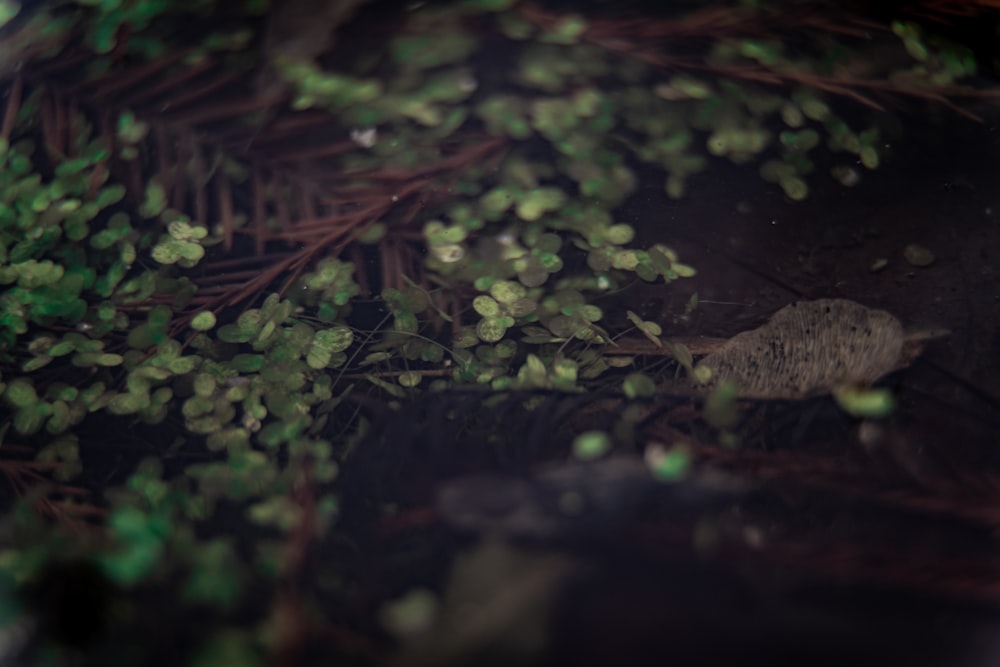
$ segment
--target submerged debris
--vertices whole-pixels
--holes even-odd
[[[829,393],[842,384],[869,384],[895,369],[900,362],[906,337],[900,321],[885,311],[868,308],[852,301],[841,299],[822,299],[795,303],[781,309],[762,327],[735,335],[719,349],[703,358],[697,366],[711,369],[710,384],[715,385],[724,380],[736,381],[741,397],[768,399],[796,399],[812,395]]]
[[[718,471],[698,471],[670,483],[657,478],[647,462],[636,456],[613,456],[595,461],[575,461],[546,465],[522,475],[471,475],[455,478],[444,483],[439,488],[436,504],[445,522],[460,530],[510,538],[541,540],[596,534],[603,530],[612,530],[637,514],[646,503],[659,501],[661,508],[669,506],[675,513],[695,516],[727,504],[751,488],[744,480]]]

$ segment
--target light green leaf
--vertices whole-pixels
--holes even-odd
[[[20,3],[15,0],[0,0],[0,28],[5,25],[19,13],[20,9]]]
[[[657,348],[662,348],[663,344],[659,337],[662,333],[662,329],[657,323],[642,320],[637,314],[632,311],[627,311],[626,316]]]
[[[483,342],[492,343],[500,341],[504,336],[508,328],[505,324],[504,318],[494,317],[486,317],[477,324],[476,331],[477,335]]]
[[[422,375],[415,371],[407,371],[400,374],[398,378],[399,384],[404,387],[411,388],[416,386],[422,381]]]
[[[490,293],[496,301],[505,304],[512,304],[526,297],[527,295],[527,290],[521,283],[504,280],[493,284],[489,289]],[[480,312],[480,314],[485,315],[491,314]]]
[[[145,200],[140,208],[140,212],[144,217],[151,218],[158,216],[164,211],[167,205],[166,192],[163,186],[156,179],[152,179],[147,186],[145,194]]]
[[[891,390],[884,388],[864,388],[847,385],[839,387],[834,390],[834,397],[840,407],[851,416],[862,418],[872,418],[876,419],[886,417],[892,413],[895,407],[895,400]]]
[[[683,478],[691,468],[691,453],[686,445],[681,444],[666,448],[661,445],[653,445],[648,448],[645,454],[645,458],[650,471],[655,478],[661,481],[671,482]]]
[[[493,298],[487,295],[477,295],[473,301],[473,307],[477,313],[484,317],[495,317],[499,315],[500,311],[499,303]]]
[[[610,437],[605,431],[587,431],[577,436],[573,442],[573,452],[575,457],[581,460],[588,461],[602,457],[612,448],[612,442]]]
[[[197,331],[207,331],[213,328],[216,323],[216,317],[214,313],[210,311],[203,311],[196,314],[192,319],[190,323],[191,328]]]

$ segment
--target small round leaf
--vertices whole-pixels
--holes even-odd
[[[210,311],[202,311],[195,315],[192,319],[190,324],[191,328],[197,331],[207,331],[213,328],[216,323],[216,315]]]

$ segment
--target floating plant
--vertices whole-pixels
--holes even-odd
[[[801,304],[707,354],[667,336],[661,324],[603,306],[601,299],[637,280],[671,285],[697,274],[668,243],[635,247],[636,230],[618,212],[650,172],[673,199],[720,159],[745,166],[792,200],[807,199],[821,155],[843,155],[832,176],[847,186],[884,162],[883,100],[911,98],[942,104],[970,116],[953,100],[996,94],[965,83],[977,70],[972,53],[906,18],[882,25],[898,55],[868,79],[830,70],[835,33],[858,39],[857,26],[822,12],[778,20],[765,7],[739,6],[735,25],[705,10],[653,21],[649,33],[629,23],[504,0],[475,0],[401,8],[390,32],[344,58],[350,21],[373,21],[362,2],[331,3],[320,13],[309,2],[267,3],[79,2],[0,4],[0,79],[7,91],[0,126],[0,396],[9,419],[0,426],[0,465],[23,499],[2,518],[12,542],[0,545],[0,586],[41,577],[61,557],[84,559],[121,594],[177,596],[178,614],[208,609],[223,621],[184,643],[194,664],[264,664],[303,652],[294,618],[346,601],[359,583],[339,573],[305,589],[318,545],[338,530],[340,470],[363,460],[378,428],[364,409],[422,399],[434,429],[480,441],[456,458],[517,450],[504,436],[513,421],[538,419],[537,442],[601,389],[638,405],[663,392],[663,374],[647,356],[669,355],[708,397],[703,416],[720,432],[733,428],[736,398],[794,398],[831,391],[852,415],[882,416],[892,409],[891,396],[861,388],[906,361],[908,340],[894,317],[843,301]],[[651,464],[574,469],[584,480],[623,470],[638,484],[685,477],[694,458],[685,444],[655,450]],[[625,429],[588,429],[564,439],[580,459],[598,459],[636,430],[629,415]],[[138,639],[105,647],[104,665],[137,660],[148,627],[117,614]],[[99,537],[73,540],[38,514],[86,532],[100,521]],[[355,537],[343,531],[330,569],[349,561]],[[107,469],[92,469],[105,439],[120,455]],[[929,266],[934,256],[911,245],[903,254],[913,266]],[[823,36],[807,49],[787,48],[786,35]],[[479,393],[436,405],[433,397],[471,388]],[[563,489],[559,472],[538,476],[549,491]],[[401,406],[415,432],[425,415]],[[637,328],[646,350],[620,335]],[[415,470],[413,451],[393,453]],[[769,349],[791,354],[768,366]],[[259,632],[234,628],[251,617]],[[848,47],[866,56],[864,39]]]

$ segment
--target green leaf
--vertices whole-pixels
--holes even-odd
[[[870,389],[847,385],[836,388],[833,393],[836,401],[843,410],[852,416],[860,418],[883,418],[888,416],[895,410],[895,400],[891,391],[885,388],[874,388]]]
[[[696,271],[694,268],[684,264],[678,263],[672,263],[671,266],[672,270],[680,277],[692,277],[696,275]]]
[[[193,242],[182,241],[177,243],[177,250],[181,258],[190,262],[196,262],[203,258],[205,254],[205,250],[204,247],[197,243]]]
[[[213,328],[216,323],[216,317],[214,313],[210,311],[202,311],[195,315],[192,319],[190,323],[191,328],[197,331],[207,331]]]
[[[105,187],[100,190],[94,202],[102,209],[117,203],[123,199],[126,193],[126,188],[122,185],[118,184],[114,184]]]
[[[11,381],[7,386],[4,396],[14,407],[21,408],[26,408],[35,405],[38,401],[38,396],[32,384],[28,379],[18,378]]]
[[[169,361],[166,365],[170,371],[178,375],[183,375],[192,372],[198,365],[200,358],[193,356],[186,356],[184,357],[176,358]]]
[[[371,374],[366,374],[365,378],[374,385],[384,390],[391,395],[397,398],[405,398],[406,394],[405,390],[397,384],[387,382]]]
[[[51,413],[51,408],[47,403],[41,402],[35,403],[37,404],[22,408],[16,413],[13,421],[13,425],[16,432],[23,435],[30,435],[38,432],[41,428],[45,420]]]
[[[524,286],[517,282],[503,280],[493,284],[489,289],[490,293],[497,302],[505,304],[512,304],[517,301],[523,299],[527,296],[527,290]],[[483,312],[477,308],[477,312],[485,316],[495,314],[495,312],[491,313]]]
[[[152,218],[160,215],[165,209],[167,205],[166,192],[162,184],[154,178],[147,185],[144,202],[140,208],[140,213],[147,218]]]
[[[231,427],[211,433],[206,440],[206,444],[210,450],[214,451],[231,450],[248,445],[250,440],[250,433],[246,428],[240,427]]]
[[[394,315],[393,327],[395,331],[412,334],[416,334],[419,328],[419,323],[416,317],[413,313],[405,312],[399,312]]]
[[[101,353],[96,356],[95,361],[96,365],[107,367],[112,367],[120,365],[123,363],[124,359],[121,355],[112,353]]]
[[[650,397],[654,395],[656,390],[656,386],[654,381],[650,377],[643,373],[636,372],[627,376],[623,382],[623,390],[626,396],[631,399]]]
[[[170,242],[162,243],[157,245],[152,249],[151,254],[152,258],[159,264],[169,265],[177,263],[182,257],[180,250],[180,245],[176,242]]]
[[[551,378],[555,386],[561,389],[570,389],[574,387],[578,376],[578,365],[576,361],[564,358],[559,358],[553,361]]]
[[[327,367],[333,358],[333,354],[328,349],[313,345],[307,353],[306,360],[307,365],[311,368],[319,370]]]
[[[79,396],[80,401],[86,406],[90,408],[103,396],[106,388],[103,382],[95,382],[95,383],[81,390]]]
[[[483,342],[492,343],[500,341],[504,336],[508,328],[503,317],[486,317],[480,320],[476,327],[476,334]]]
[[[146,577],[159,562],[163,549],[163,533],[166,529],[166,521],[157,517],[146,516],[139,508],[127,506],[116,509],[108,521],[111,530],[122,544],[118,550],[106,552],[99,558],[105,573],[113,582],[124,585],[136,584]]]
[[[678,362],[681,366],[690,371],[693,365],[693,357],[689,349],[684,344],[677,342],[666,343],[666,348],[670,353]]]
[[[400,385],[404,387],[411,388],[416,386],[422,381],[422,374],[415,371],[408,371],[401,373],[397,379]]]
[[[37,261],[32,259],[12,266],[18,275],[18,284],[24,288],[33,289],[43,286],[56,284],[63,277],[65,270],[62,265],[55,264],[49,260]]]
[[[334,355],[348,348],[353,340],[353,332],[347,327],[340,326],[319,331],[314,335],[306,360],[310,368],[319,369],[325,368],[330,362]]]
[[[250,341],[256,333],[256,330],[249,330],[243,329],[237,324],[228,324],[220,327],[217,333],[218,339],[227,343],[245,343]]]
[[[132,393],[120,393],[112,397],[108,404],[108,412],[115,415],[122,415],[133,414],[149,406],[151,401],[147,395]]]
[[[117,132],[119,138],[126,144],[136,144],[143,140],[148,132],[149,126],[145,123],[137,120],[133,112],[129,111],[125,111],[119,114]]]
[[[627,311],[626,316],[657,348],[662,348],[663,344],[659,337],[662,333],[662,328],[656,323],[642,320],[637,314],[632,311]]]
[[[378,243],[384,238],[387,232],[388,228],[386,224],[382,222],[375,222],[363,230],[357,237],[357,241],[362,244],[370,245]]]
[[[604,431],[587,431],[577,436],[573,442],[573,452],[575,457],[581,460],[588,461],[597,459],[603,456],[612,449],[612,441],[610,436]]]
[[[546,387],[549,385],[547,368],[542,360],[536,354],[528,354],[525,362],[519,370],[517,376],[520,383],[528,387]]]
[[[579,312],[580,316],[588,322],[596,322],[600,320],[603,314],[599,307],[591,304],[586,304],[580,307]]]
[[[30,373],[35,371],[49,364],[54,358],[46,354],[46,355],[37,356],[25,362],[21,367],[23,372]]]
[[[691,453],[686,445],[676,445],[668,449],[660,445],[652,445],[647,450],[645,456],[646,461],[652,475],[659,480],[669,482],[676,481],[686,476],[691,466]]]
[[[343,326],[336,326],[332,328],[320,332],[316,335],[322,335],[325,345],[328,345],[330,350],[335,353],[344,351],[353,343],[353,333],[351,329]]]
[[[20,10],[20,3],[15,0],[0,0],[0,29],[18,14]]]
[[[63,401],[55,401],[52,405],[52,413],[46,425],[46,431],[54,435],[63,433],[73,425],[73,416],[67,403]]]
[[[166,337],[166,327],[148,322],[131,329],[127,338],[127,343],[131,349],[145,350],[164,341]]]
[[[207,398],[212,397],[215,392],[217,385],[215,377],[208,373],[199,373],[195,375],[192,385],[194,391],[197,396]],[[209,410],[214,409],[214,405],[210,405]]]
[[[360,362],[362,366],[376,364],[391,359],[393,355],[389,352],[374,352],[366,355],[362,361]]]
[[[528,222],[540,219],[546,212],[556,209],[563,205],[566,200],[566,194],[561,190],[550,187],[545,187],[530,191],[517,202],[515,209],[517,216]]]
[[[604,231],[604,238],[611,243],[617,245],[623,245],[629,243],[634,237],[635,233],[633,228],[626,224],[616,224],[611,226]]]
[[[241,373],[251,373],[259,371],[263,365],[265,359],[264,355],[256,354],[238,354],[229,362],[229,366],[234,370]]]
[[[579,41],[580,36],[587,30],[587,23],[585,19],[577,15],[569,15],[562,18],[551,28],[549,32],[544,33],[542,37],[543,41],[559,44],[573,44]]]

